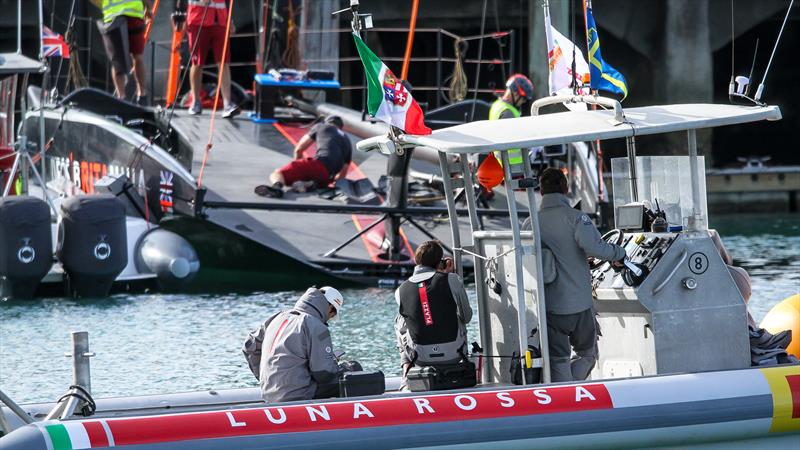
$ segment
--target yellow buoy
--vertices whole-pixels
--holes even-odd
[[[800,357],[800,294],[796,294],[785,299],[773,307],[767,314],[761,322],[760,327],[765,329],[771,333],[775,334],[788,329],[792,331],[792,340],[787,348],[787,352],[796,356]]]

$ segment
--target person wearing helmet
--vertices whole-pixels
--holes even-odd
[[[343,131],[343,121],[340,116],[332,115],[327,117],[321,122],[314,125],[308,133],[300,139],[294,148],[292,161],[270,174],[270,185],[261,185],[255,188],[255,193],[259,195],[279,198],[283,196],[285,186],[291,186],[295,191],[304,192],[311,187],[325,187],[330,183],[346,176],[352,157],[352,146],[350,140]],[[316,154],[310,158],[305,157],[306,150],[316,142]]]
[[[502,96],[497,99],[491,106],[488,119],[493,120],[512,118],[517,118],[521,116],[520,108],[527,102],[533,100],[534,87],[531,81],[525,76],[521,74],[513,74],[506,82],[506,88]],[[498,150],[488,156],[479,160],[477,177],[480,184],[488,193],[503,181],[502,157]],[[510,165],[523,163],[521,149],[509,149],[508,154]]]
[[[401,358],[401,363],[404,382],[409,370],[415,365],[422,366],[435,366],[439,364],[454,364],[466,359],[467,353],[467,335],[466,326],[472,318],[472,310],[461,278],[453,272],[453,260],[448,258],[443,258],[443,247],[439,241],[425,241],[415,251],[416,266],[413,275],[395,291],[395,298],[399,308],[395,321],[395,330]]]
[[[328,323],[340,316],[343,303],[342,294],[334,287],[310,287],[300,298],[291,310],[279,312],[268,318],[259,329],[250,333],[243,347],[243,352],[251,370],[260,383],[262,396],[266,402],[276,402],[333,397],[338,395],[338,379],[347,370],[362,370],[357,362],[338,363],[333,348]]]

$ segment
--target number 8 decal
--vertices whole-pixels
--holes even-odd
[[[703,253],[699,252],[695,252],[690,256],[688,264],[691,271],[695,274],[701,274],[705,272],[708,268],[709,264],[707,256]]]

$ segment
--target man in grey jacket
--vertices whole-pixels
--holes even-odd
[[[327,323],[339,315],[343,300],[339,291],[331,287],[316,288],[312,287],[303,294],[291,310],[279,312],[271,317],[257,330],[251,333],[244,345],[243,350],[251,370],[260,383],[262,396],[266,402],[277,402],[332,397],[338,394],[338,379],[343,370],[337,363]]]
[[[625,256],[625,252],[620,246],[604,242],[594,224],[586,214],[571,207],[565,195],[568,191],[567,179],[560,170],[549,168],[540,175],[540,189],[543,196],[539,216],[542,246],[550,249],[554,257],[557,275],[554,281],[545,285],[545,296],[552,382],[585,380],[596,363],[597,353],[597,332],[594,314],[590,271],[586,257],[593,257],[614,262],[616,267],[622,267],[620,262]],[[576,358],[571,358],[572,350],[576,353]]]

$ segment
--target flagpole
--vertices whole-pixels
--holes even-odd
[[[42,35],[43,31],[43,7],[42,0],[39,0],[39,58],[43,65],[41,90],[39,108],[39,146],[41,161],[41,174],[42,192],[43,198],[49,202],[49,196],[47,195],[46,176],[45,134],[44,105],[46,97],[47,83],[50,71],[49,66],[44,56]],[[32,170],[36,171],[35,166],[32,161]]]
[[[598,201],[602,201],[604,193],[603,186],[604,185],[603,178],[603,167],[604,163],[601,142],[599,139],[595,141],[595,149],[597,161],[597,175],[598,179],[597,183],[598,191]],[[587,38],[587,48],[588,46],[588,31],[587,8],[591,8],[591,0],[583,0],[583,15]],[[598,94],[597,90],[590,90],[590,92],[596,96]],[[592,107],[593,111],[597,109],[597,105],[593,102]]]

